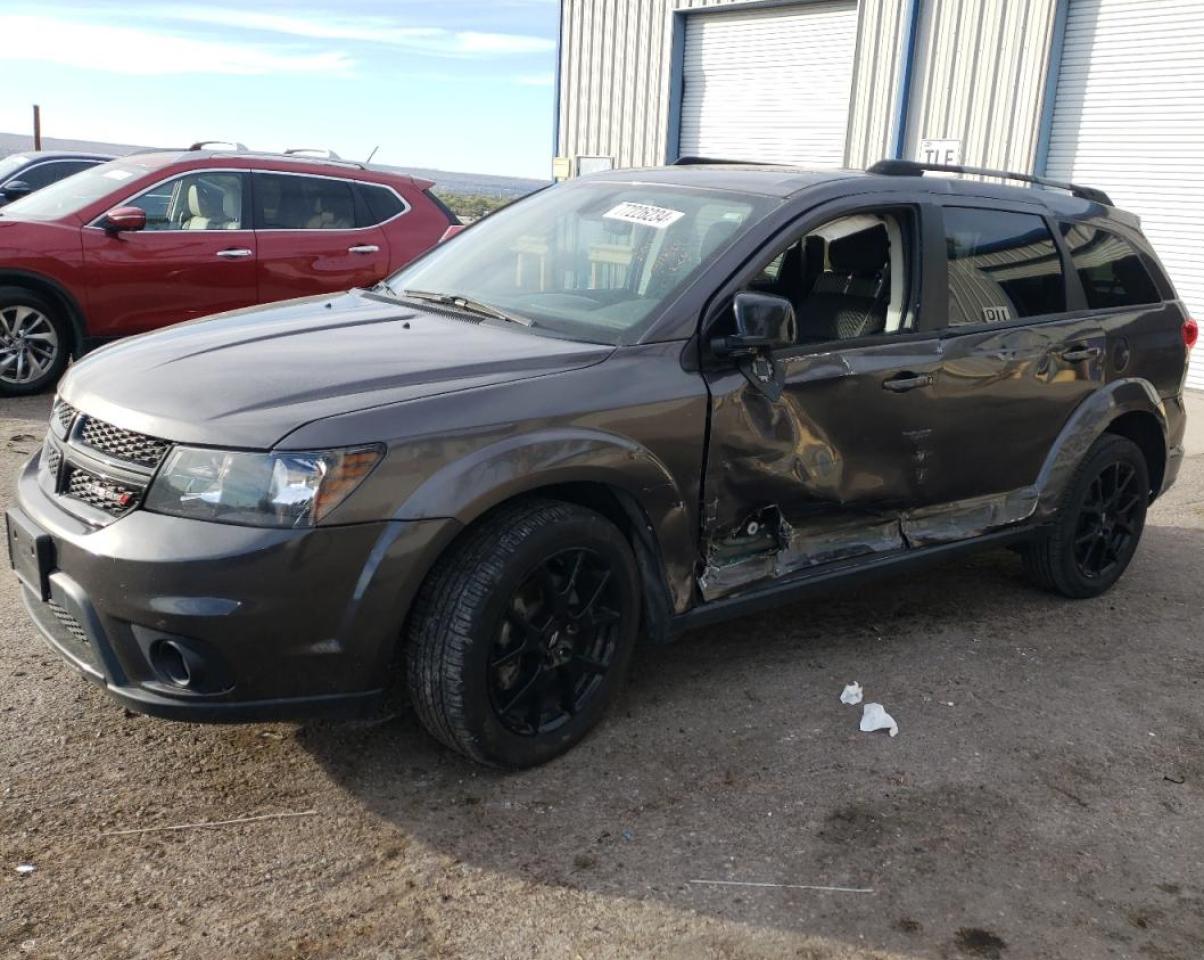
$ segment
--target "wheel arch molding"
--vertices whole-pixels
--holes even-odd
[[[498,506],[521,497],[536,495],[573,502],[596,510],[620,526],[631,540],[646,588],[655,580],[665,608],[655,612],[654,620],[667,619],[669,612],[681,612],[690,603],[694,568],[693,512],[682,489],[667,466],[646,448],[622,436],[580,428],[562,428],[505,438],[445,464],[425,478],[400,504],[393,519],[404,520],[452,518],[467,528]]]
[[[84,352],[86,341],[86,318],[78,302],[62,283],[42,274],[26,270],[13,268],[0,268],[0,287],[8,286],[24,288],[37,295],[49,298],[54,304],[62,309],[71,327],[71,355],[77,358]]]
[[[1132,439],[1145,455],[1151,479],[1151,499],[1161,491],[1168,456],[1167,441],[1168,422],[1164,404],[1153,385],[1144,379],[1128,378],[1107,383],[1081,403],[1071,414],[1046,458],[1036,483],[1038,494],[1037,515],[1046,519],[1053,515],[1076,468],[1093,444],[1104,434],[1111,432]]]

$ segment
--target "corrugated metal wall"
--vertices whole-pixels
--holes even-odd
[[[665,162],[669,124],[670,68],[672,53],[672,10],[732,5],[730,0],[562,0],[559,141],[558,153],[569,156],[613,155],[616,166],[656,165]],[[903,0],[862,0],[860,5],[857,50],[846,152],[848,165],[861,166],[888,155],[893,121],[897,110],[898,86],[905,29]]]
[[[917,45],[905,154],[914,159],[921,138],[961,139],[963,164],[1026,172],[1033,171],[1057,0],[925,0]]]

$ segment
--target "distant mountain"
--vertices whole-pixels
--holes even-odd
[[[424,168],[379,164],[383,168],[409,173],[435,182],[441,192],[482,195],[509,198],[520,197],[546,185],[547,181],[487,174],[464,173]],[[106,153],[120,156],[156,148],[151,147],[43,137],[43,149]],[[0,132],[0,157],[33,149],[32,137]]]

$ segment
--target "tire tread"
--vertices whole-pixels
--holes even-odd
[[[407,680],[412,703],[421,723],[441,743],[480,763],[493,764],[469,728],[465,718],[460,678],[473,640],[473,613],[483,605],[516,549],[541,526],[559,524],[584,513],[607,523],[601,516],[574,504],[542,499],[528,499],[498,509],[439,560],[421,588],[410,619],[407,640]]]

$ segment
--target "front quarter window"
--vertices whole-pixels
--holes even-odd
[[[408,290],[470,298],[533,321],[535,326],[566,336],[608,343],[632,342],[669,300],[743,230],[766,213],[770,199],[731,192],[593,181],[551,188],[490,216],[467,233],[390,278],[387,285],[401,296]]]

